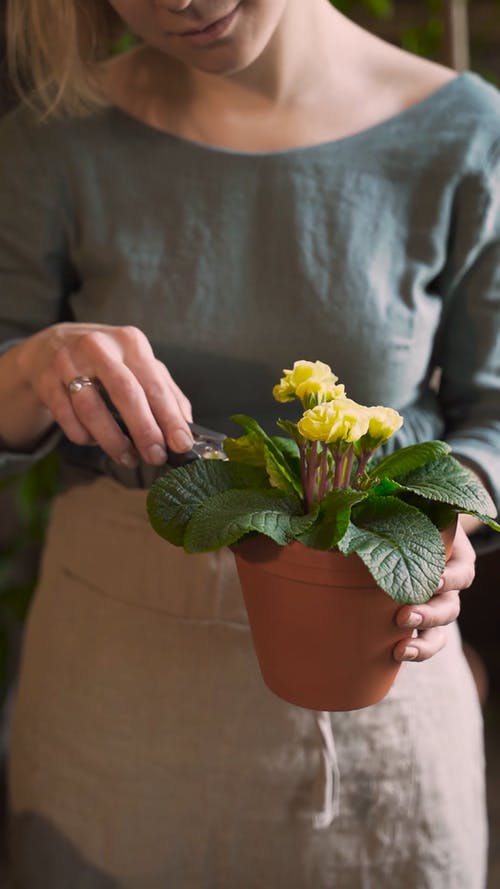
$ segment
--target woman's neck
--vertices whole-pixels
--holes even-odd
[[[342,15],[325,0],[288,0],[282,19],[268,43],[255,62],[235,73],[215,74],[188,67],[152,47],[142,46],[107,65],[105,89],[111,101],[150,126],[196,141],[235,150],[264,151],[306,145],[337,139],[373,125],[418,101],[439,87],[453,73],[435,64],[403,52],[360,28]]]
[[[132,103],[142,110],[156,108],[159,115],[163,109],[203,109],[207,118],[230,113],[240,114],[288,111],[293,108],[302,109],[319,102],[324,91],[337,92],[348,78],[352,78],[356,55],[362,56],[362,49],[355,50],[357,45],[373,38],[344,17],[325,0],[288,0],[285,11],[272,37],[256,60],[241,71],[215,74],[188,67],[152,47],[142,46],[123,57],[112,61],[108,71],[108,92],[116,101],[118,91],[123,96],[116,104],[122,104],[125,97],[130,111]]]
[[[346,57],[346,42],[355,31],[363,32],[331,6],[327,0],[288,0],[287,6],[277,27],[266,46],[254,62],[240,71],[219,75],[208,74],[198,69],[188,69],[186,73],[194,97],[226,107],[233,105],[239,107],[248,102],[253,106],[263,104],[287,108],[297,103],[304,104],[318,92],[318,88],[330,71],[341,71],[344,66],[342,56]]]

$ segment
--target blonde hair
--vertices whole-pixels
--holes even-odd
[[[21,100],[46,116],[76,115],[81,116],[107,103],[99,87],[99,65],[110,53],[112,44],[123,28],[120,18],[106,0],[7,0],[7,59],[9,74],[13,85]]]

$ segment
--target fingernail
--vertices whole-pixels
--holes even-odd
[[[138,459],[131,451],[126,451],[120,456],[119,461],[125,468],[133,469],[137,468],[138,464]]]
[[[175,451],[182,453],[187,451],[191,449],[193,444],[193,439],[189,434],[182,430],[177,430],[174,434],[171,440],[172,446]]]
[[[413,628],[417,627],[422,624],[423,619],[422,615],[413,611],[402,625],[403,627]]]
[[[444,586],[445,582],[444,576],[440,581],[438,585],[437,589],[438,593]]]
[[[166,462],[167,454],[165,448],[159,444],[153,444],[147,451],[147,461],[155,465],[160,465]]]
[[[403,660],[413,660],[419,655],[418,649],[412,646],[407,646],[404,651],[403,656]]]

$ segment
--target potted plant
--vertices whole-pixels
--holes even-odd
[[[298,360],[272,391],[279,402],[299,400],[303,412],[296,423],[280,419],[277,424],[286,436],[269,436],[254,419],[238,414],[231,419],[244,429],[242,437],[225,439],[223,459],[198,460],[170,471],[154,483],[148,495],[148,512],[153,528],[170,543],[184,547],[188,553],[208,552],[228,545],[234,552],[256,651],[264,680],[273,691],[292,703],[320,710],[356,709],[379,701],[389,690],[400,666],[392,659],[392,649],[402,635],[393,617],[403,603],[424,603],[436,592],[452,542],[459,512],[472,514],[498,531],[494,503],[476,476],[450,455],[450,447],[440,440],[411,445],[379,459],[376,452],[404,422],[397,411],[383,406],[367,407],[350,400],[327,364]]]

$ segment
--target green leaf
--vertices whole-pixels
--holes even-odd
[[[432,461],[397,479],[404,488],[430,500],[438,501],[449,504],[458,511],[469,513],[478,517],[489,524],[491,519],[495,518],[497,513],[496,508],[489,494],[483,485],[469,469],[461,464],[454,457],[449,456]]]
[[[270,437],[266,433],[254,419],[245,415],[234,415],[230,418],[244,428],[249,438],[257,444],[261,444],[267,451],[265,455],[265,465],[271,467],[273,478],[273,484],[276,485],[277,475],[280,472],[285,481],[289,483],[286,487],[292,487],[300,497],[302,494],[302,488],[300,480],[293,468],[290,464],[282,448]]]
[[[445,548],[439,532],[428,518],[413,507],[394,497],[384,497],[371,499],[353,508],[352,520],[345,535],[337,546],[346,555],[357,553],[369,570],[379,586],[398,603],[420,604],[429,600],[436,590],[445,565]]]
[[[250,465],[264,467],[265,465],[264,443],[252,436],[248,435],[244,435],[237,438],[226,437],[223,442],[223,448],[229,460]]]
[[[285,468],[275,460],[274,454],[270,452],[268,448],[265,448],[265,465],[267,473],[271,486],[280,490],[288,494],[300,494],[300,490],[296,489],[295,479],[291,478],[291,473],[282,470]]]
[[[291,439],[280,436],[271,436],[271,440],[285,457],[290,461],[299,460],[299,449],[296,441]]]
[[[345,489],[347,490],[334,491],[325,496],[319,505],[319,512],[318,517],[314,524],[297,538],[304,544],[313,548],[325,550],[333,549],[346,532],[349,524],[352,506],[362,501],[368,496],[366,492]]]
[[[315,515],[301,515],[301,503],[294,497],[287,497],[277,490],[260,490],[246,491],[228,490],[212,497],[194,514],[187,527],[184,540],[184,545],[187,552],[207,552],[232,544],[250,532],[259,532],[269,537],[279,544],[284,545],[290,542],[314,521]]]
[[[381,479],[387,477],[393,479],[440,457],[447,455],[451,450],[448,444],[438,440],[411,445],[398,450],[374,465],[370,464],[369,475]]]
[[[286,460],[277,460],[274,452],[270,451],[267,447],[264,449],[265,455],[265,462],[266,468],[271,485],[287,493],[294,494],[303,500],[303,492],[301,483]]]
[[[276,424],[285,431],[297,445],[303,442],[304,438],[298,430],[297,424],[292,422],[288,420],[279,419]]]
[[[410,491],[404,491],[401,495],[402,501],[416,508],[427,516],[439,530],[443,530],[449,527],[456,517],[457,510],[452,507],[448,504],[437,501],[432,501],[424,498]]]
[[[303,491],[302,487],[299,449],[295,441],[279,436],[272,436],[271,440],[278,448],[283,455],[285,459],[293,480],[293,490],[303,499]]]
[[[243,428],[249,438],[256,442],[261,442],[263,446],[266,446],[273,452],[277,459],[284,456],[278,447],[262,428],[257,421],[252,418],[245,415],[232,415],[231,419]]]
[[[392,479],[384,476],[374,487],[368,489],[370,496],[386,496],[399,493],[404,490],[400,484]]]
[[[487,525],[493,530],[500,533],[500,523],[499,523],[485,515],[480,515],[476,513],[471,513],[474,515]]]
[[[238,463],[214,460],[199,460],[179,468],[167,471],[165,475],[154,482],[147,497],[147,510],[152,526],[157,533],[175,545],[182,545],[187,524],[198,509],[211,497],[220,492],[230,489],[261,489],[266,487],[267,475],[263,469]]]

